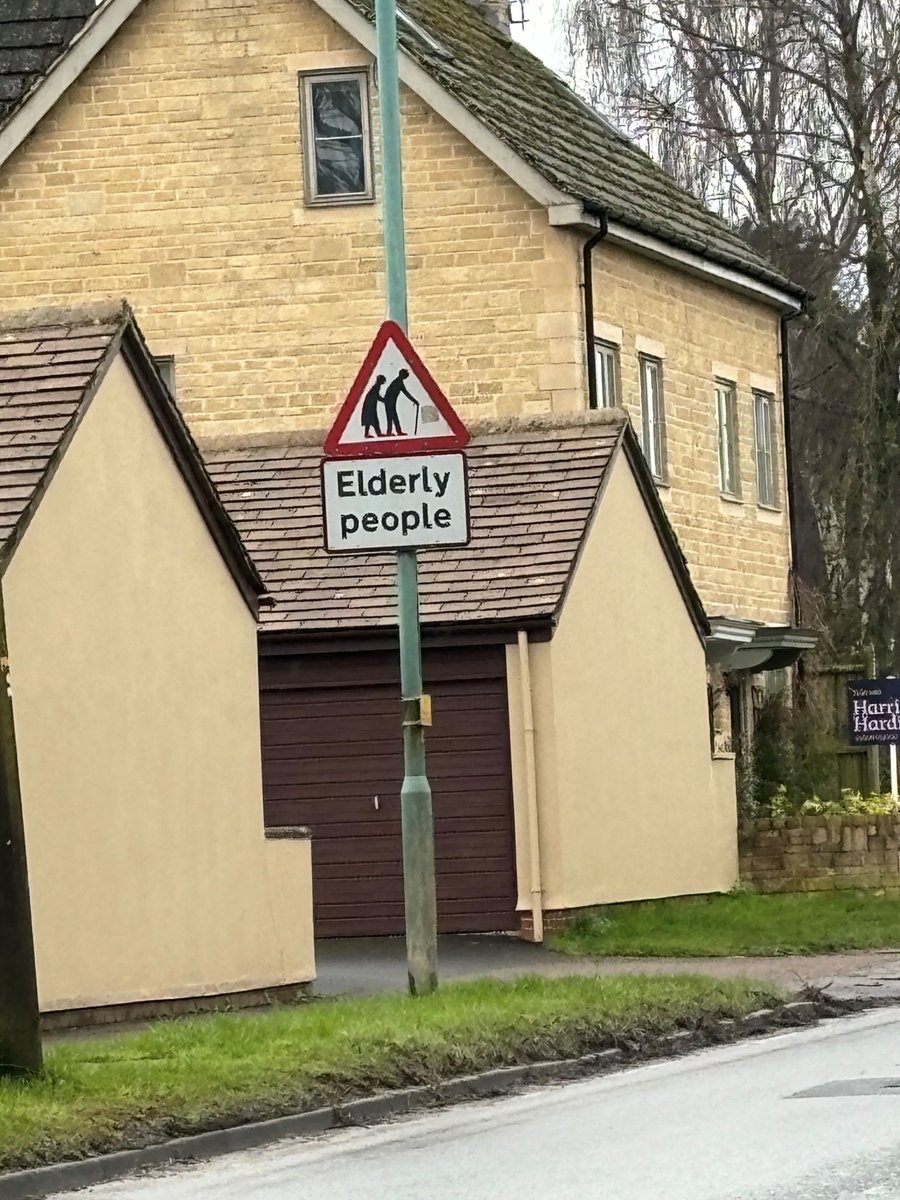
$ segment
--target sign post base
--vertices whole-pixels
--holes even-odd
[[[417,558],[414,550],[400,550],[397,557],[398,599],[401,681],[403,708],[404,779],[401,790],[401,805],[407,957],[410,992],[414,995],[428,995],[437,988],[436,895],[432,793],[426,774],[425,735],[421,714],[421,700],[423,688],[419,615]]]

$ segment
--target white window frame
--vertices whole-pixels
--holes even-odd
[[[776,403],[774,394],[761,389],[753,389],[754,430],[754,452],[756,479],[757,502],[760,507],[778,510],[780,504],[777,462]]]
[[[594,338],[595,380],[595,395],[592,399],[596,408],[603,409],[619,406],[621,394],[620,349],[616,343],[602,338]]]
[[[666,483],[668,475],[663,368],[663,360],[659,357],[641,352],[638,357],[640,381],[641,415],[641,442],[645,458],[652,475],[657,482]]]
[[[317,71],[301,72],[299,76],[301,103],[302,151],[304,172],[305,202],[308,206],[333,206],[366,203],[371,203],[374,198],[374,184],[369,79],[369,72],[366,68],[352,69],[336,68]],[[318,83],[352,81],[359,83],[361,112],[361,136],[366,186],[362,192],[318,194],[316,163],[316,141],[311,93],[313,85]]]
[[[715,384],[716,419],[720,493],[732,499],[741,499],[740,450],[737,387],[734,381],[717,378]]]

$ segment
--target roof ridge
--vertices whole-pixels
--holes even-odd
[[[551,433],[556,430],[610,427],[617,428],[630,419],[624,409],[613,407],[579,412],[535,414],[526,417],[478,418],[465,422],[472,440],[504,434],[534,435]],[[221,454],[228,451],[278,449],[297,447],[321,448],[329,431],[322,427],[257,432],[205,433],[201,427],[194,435],[197,444],[203,453]]]
[[[32,332],[37,330],[61,327],[70,328],[94,325],[106,328],[122,325],[133,316],[126,300],[100,300],[77,305],[55,305],[39,306],[25,311],[0,313],[0,333]]]

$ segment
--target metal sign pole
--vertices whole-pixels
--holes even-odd
[[[437,983],[436,896],[432,795],[426,772],[424,727],[422,723],[421,700],[423,690],[416,551],[398,550],[398,613],[403,711],[404,773],[401,798],[407,957],[410,993],[418,996],[435,990]],[[408,325],[398,69],[396,0],[376,0],[377,60],[381,139],[384,237],[387,286],[388,316],[406,331]]]

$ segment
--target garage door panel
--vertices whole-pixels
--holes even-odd
[[[404,899],[402,877],[398,873],[391,877],[383,874],[372,876],[360,876],[352,880],[344,878],[331,879],[324,875],[318,877],[314,887],[314,903],[352,903],[364,910],[379,906],[386,906],[384,911],[390,911],[391,907],[402,912]],[[326,902],[323,893],[328,897]]]
[[[374,796],[378,795],[381,801],[396,795],[399,803],[400,782],[397,778],[378,780],[357,779],[340,781],[300,782],[296,780],[277,784],[266,776],[266,808],[268,813],[269,805],[283,801],[289,801],[314,804],[327,801],[332,804],[337,800],[364,800],[371,804]]]
[[[375,812],[371,795],[352,797],[344,795],[319,797],[310,801],[299,794],[283,799],[269,801],[266,806],[266,819],[269,825],[296,825],[327,826],[331,824],[344,825],[348,822],[371,822],[376,829],[392,818],[400,819],[401,804],[398,787],[379,792],[379,810]],[[433,810],[436,828],[442,833],[454,833],[475,825],[489,823],[491,828],[502,827],[508,806],[508,796],[497,789],[476,795],[438,793],[433,800]]]
[[[452,905],[455,899],[464,900],[468,899],[501,900],[507,895],[507,889],[502,874],[503,860],[494,860],[494,865],[499,874],[491,874],[486,871],[456,872],[439,872],[437,876],[437,893],[439,903],[446,901]]]
[[[298,744],[298,737],[309,737],[309,732],[293,721],[286,729],[267,729],[268,756],[271,762],[296,761],[302,764],[323,761],[331,763],[344,754],[345,740],[333,737],[333,727],[329,732],[331,736],[317,739],[312,757],[303,756]],[[453,735],[442,735],[437,724],[431,731],[431,744],[428,751],[428,759],[440,761],[442,756],[483,751],[493,755],[497,741],[497,730],[473,723],[472,732],[455,730]],[[368,727],[359,729],[355,741],[353,764],[359,756],[386,761],[397,760],[402,765],[402,728],[399,721],[382,734],[373,731]],[[345,723],[351,733],[357,728],[351,720]]]
[[[328,783],[335,792],[339,791],[341,782],[345,780],[349,783],[358,782],[360,774],[359,767],[361,761],[365,761],[365,780],[391,785],[391,781],[399,789],[398,776],[402,777],[402,755],[398,769],[398,752],[357,758],[348,757],[344,746],[344,753],[331,759],[303,756],[301,747],[297,747],[292,758],[268,760],[264,769],[265,778],[272,783]]]
[[[321,865],[351,864],[355,867],[374,862],[396,861],[400,834],[399,822],[391,822],[396,828],[386,834],[374,830],[363,836],[350,835],[326,840],[318,839],[314,858]],[[436,856],[439,865],[445,861],[502,858],[508,849],[505,834],[492,829],[466,831],[464,836],[453,839],[452,846],[445,842]],[[438,834],[445,831],[438,827]]]
[[[357,821],[321,821],[312,826],[317,830],[315,841],[322,844],[336,840],[342,841],[351,838],[357,837],[361,840],[368,840],[372,838],[396,838],[397,849],[396,854],[399,859],[401,842],[401,823],[398,805],[395,816],[385,816],[380,821],[368,823]]]
[[[359,652],[337,656],[305,656],[288,665],[262,659],[261,723],[264,753],[264,790],[268,825],[307,824],[313,833],[313,874],[316,929],[320,936],[401,933],[404,928],[400,797],[403,770],[397,661],[394,653]],[[504,647],[478,647],[426,653],[424,679],[433,699],[434,725],[428,732],[427,755],[435,815],[439,928],[447,932],[514,928],[516,891]]]
[[[348,692],[338,694],[313,692],[310,701],[290,702],[294,692],[273,693],[261,703],[260,709],[263,720],[278,723],[300,721],[304,724],[320,722],[324,726],[336,721],[341,725],[348,719],[348,696],[351,697],[353,720],[395,720],[398,725],[401,703],[398,689],[396,696],[389,698],[383,695],[367,697]]]
[[[453,857],[438,856],[436,862],[436,876],[440,896],[505,895],[507,888],[502,876],[506,860],[505,847],[500,847],[500,852],[494,856],[483,853]],[[383,850],[383,857],[349,862],[322,861],[322,855],[312,857],[318,880],[348,881],[355,885],[355,880],[374,879],[403,879],[400,867],[399,847],[395,845],[393,853]],[[494,885],[484,879],[485,875],[497,876]]]

